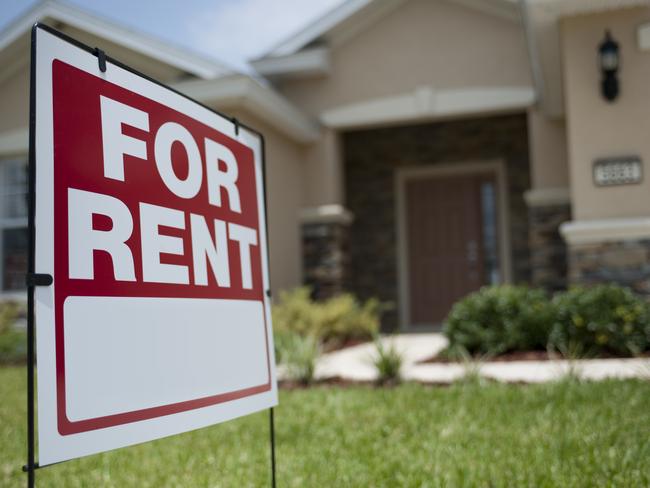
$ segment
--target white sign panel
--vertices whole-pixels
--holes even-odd
[[[110,62],[102,73],[97,56],[39,25],[36,29],[35,89],[35,272],[53,275],[53,286],[35,288],[35,310],[37,341],[39,462],[41,466],[215,424],[277,405],[277,396],[270,312],[261,137],[179,94]]]

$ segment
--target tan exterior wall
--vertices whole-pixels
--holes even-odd
[[[515,22],[482,13],[470,8],[443,1],[409,0],[368,28],[331,51],[331,72],[326,78],[314,80],[299,80],[284,83],[280,88],[284,95],[310,114],[318,115],[325,109],[374,98],[411,92],[419,86],[426,85],[438,89],[473,87],[528,86],[532,84],[529,72],[525,41],[521,27]]]
[[[305,164],[305,195],[304,206],[309,207],[330,204],[343,204],[344,197],[342,169],[342,159],[340,143],[340,135],[334,130],[323,128],[320,139],[308,148]]]
[[[302,260],[300,237],[299,213],[303,203],[305,149],[291,141],[266,124],[261,122],[248,112],[238,111],[230,111],[229,113],[264,134],[266,150],[266,165],[267,191],[271,286],[276,296],[279,290],[291,288],[301,284],[302,276],[301,264]]]
[[[530,109],[528,113],[528,129],[530,153],[531,175],[532,189],[569,188],[566,131],[564,120],[551,120],[535,109]]]
[[[569,145],[570,177],[572,185],[572,205],[575,220],[650,216],[650,180],[647,176],[650,168],[650,52],[638,50],[636,38],[638,25],[650,21],[650,8],[645,8],[625,9],[598,14],[565,18],[561,25],[565,84],[565,94]],[[642,159],[646,176],[641,184],[602,188],[596,187],[593,182],[592,165],[596,158],[635,155]],[[597,49],[604,36],[605,29],[610,29],[614,38],[619,42],[622,62],[619,77],[621,92],[619,98],[612,103],[605,102],[600,93],[600,74],[597,64]]]
[[[17,129],[28,128],[29,122],[29,68],[28,65],[0,84],[0,133]]]

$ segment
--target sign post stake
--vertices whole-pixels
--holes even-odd
[[[275,440],[274,417],[274,409],[273,407],[269,409],[270,431],[270,443],[271,463],[272,475],[271,482],[272,488],[276,488],[276,472],[275,449]]]
[[[35,484],[35,459],[34,410],[34,335],[33,312],[33,286],[28,286],[28,299],[27,354],[27,359],[28,363],[27,368],[27,435],[28,439],[27,454],[27,464],[23,469],[27,471],[28,480],[27,484],[28,488],[34,488]],[[30,263],[31,261],[31,252],[30,254]]]

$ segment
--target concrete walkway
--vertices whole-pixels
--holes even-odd
[[[386,347],[394,346],[404,355],[403,379],[442,384],[451,383],[474,371],[478,371],[481,376],[503,382],[514,382],[537,383],[559,379],[571,372],[585,379],[598,380],[608,378],[645,378],[650,380],[650,359],[597,359],[570,361],[563,360],[543,361],[477,362],[464,364],[450,363],[439,363],[417,364],[435,355],[447,346],[447,339],[440,333],[404,334],[381,338]],[[371,381],[377,378],[372,360],[375,354],[375,347],[373,343],[365,343],[360,345],[326,354],[319,358],[316,369],[316,379],[323,379],[337,377],[357,381]]]

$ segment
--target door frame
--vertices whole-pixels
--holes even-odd
[[[492,159],[481,161],[470,161],[454,163],[443,163],[426,166],[399,168],[395,172],[394,178],[395,188],[395,214],[397,245],[398,297],[398,307],[399,329],[405,331],[420,329],[423,324],[414,325],[410,323],[409,278],[409,267],[406,196],[406,184],[410,181],[419,179],[454,176],[491,174],[495,176],[496,191],[497,221],[497,229],[501,283],[510,283],[512,278],[511,250],[509,216],[509,203],[507,173],[505,161]]]

